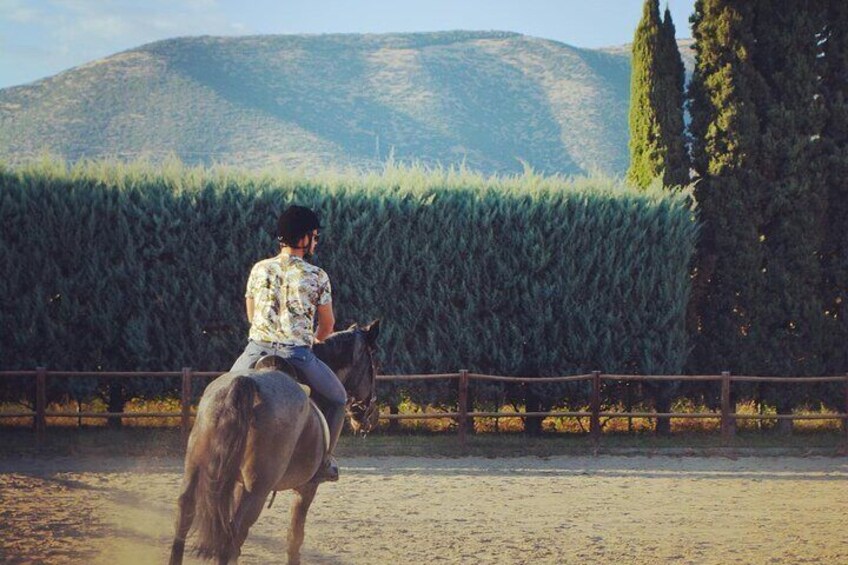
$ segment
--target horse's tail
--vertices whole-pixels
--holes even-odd
[[[207,559],[224,557],[229,558],[234,548],[234,534],[232,522],[234,491],[246,447],[248,432],[253,422],[253,412],[254,400],[257,389],[255,382],[246,376],[236,376],[227,389],[222,390],[219,394],[226,395],[222,402],[214,403],[215,411],[211,418],[212,428],[206,448],[206,465],[198,470],[194,526],[197,533],[196,551],[199,556]]]

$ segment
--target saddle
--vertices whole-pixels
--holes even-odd
[[[254,363],[253,368],[257,370],[275,370],[283,372],[291,376],[295,381],[299,383],[307,395],[311,397],[311,387],[307,384],[302,372],[293,364],[284,358],[273,354],[269,354],[261,357]]]
[[[305,392],[313,409],[317,414],[321,423],[323,434],[325,455],[328,451],[330,442],[330,430],[325,415],[317,402],[312,398],[311,387],[304,381],[306,380],[302,372],[293,364],[284,358],[271,354],[262,357],[256,361],[253,368],[257,370],[275,370],[285,373],[295,380]]]
[[[327,455],[329,451],[330,439],[330,431],[326,418],[323,413],[318,404],[312,397],[311,392],[311,387],[306,383],[303,374],[296,366],[280,356],[270,354],[262,357],[256,361],[252,367],[256,370],[274,370],[282,372],[288,375],[296,381],[306,394],[309,399],[311,407],[318,417],[322,428],[324,443],[324,454]],[[272,495],[269,501],[267,508],[271,508],[276,497],[277,491],[273,490]]]

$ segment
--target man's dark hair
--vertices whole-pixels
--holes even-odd
[[[302,237],[309,234],[316,229],[320,229],[320,221],[316,213],[306,207],[295,205],[291,205],[279,215],[277,226],[277,234],[278,240],[281,244],[295,247]]]

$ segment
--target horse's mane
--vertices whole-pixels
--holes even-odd
[[[323,343],[315,344],[314,348],[315,354],[321,358],[326,363],[331,366],[342,366],[349,361],[349,356],[355,342],[361,331],[356,325],[349,329],[331,334]]]

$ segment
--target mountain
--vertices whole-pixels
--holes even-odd
[[[450,32],[374,35],[309,35],[179,38],[152,43],[77,67],[34,83],[0,90],[0,159],[14,164],[48,152],[73,160],[102,156],[163,158],[175,154],[187,163],[227,163],[246,167],[279,166],[313,172],[329,167],[376,168],[391,155],[396,160],[448,165],[461,163],[489,174],[522,172],[525,162],[539,172],[575,174],[596,170],[619,174],[627,168],[627,121],[630,67],[627,47],[592,51],[512,32]]]

